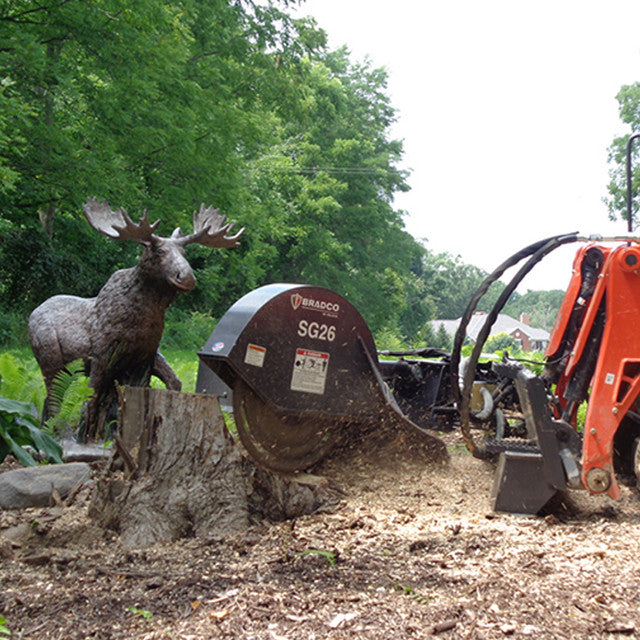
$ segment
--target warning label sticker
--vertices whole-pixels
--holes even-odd
[[[293,369],[290,390],[319,394],[324,394],[329,358],[329,354],[312,350],[304,349],[297,349]]]
[[[248,343],[244,361],[247,364],[258,367],[262,367],[264,363],[264,360],[266,352],[266,348],[261,346],[256,345]]]

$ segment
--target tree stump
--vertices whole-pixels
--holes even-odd
[[[142,387],[123,387],[120,394],[118,431],[110,464],[96,485],[89,514],[99,525],[117,530],[125,548],[141,548],[186,537],[216,539],[228,537],[248,528],[251,517],[281,520],[336,507],[343,492],[322,478],[305,474],[292,475],[280,474],[260,467],[242,455],[226,428],[217,397]]]
[[[89,514],[102,526],[117,529],[125,547],[138,548],[185,537],[216,538],[248,527],[247,492],[241,457],[226,429],[217,397],[142,387],[124,387],[121,394],[119,432],[116,436],[116,451],[109,468],[98,482]],[[123,469],[116,472],[117,460],[124,461]]]

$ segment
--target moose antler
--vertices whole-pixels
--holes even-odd
[[[180,238],[180,243],[184,246],[191,243],[198,243],[208,247],[219,248],[231,248],[239,245],[239,238],[244,233],[244,228],[240,229],[235,235],[228,235],[232,230],[235,225],[234,223],[225,224],[227,216],[220,214],[219,209],[213,209],[213,206],[205,207],[204,202],[200,207],[200,211],[194,211],[193,218],[193,225],[194,233]]]
[[[133,222],[123,207],[116,211],[112,210],[107,202],[100,202],[95,198],[90,198],[83,206],[83,210],[87,219],[93,228],[109,237],[119,239],[131,239],[144,245],[151,241],[154,233],[159,224],[160,219],[150,225],[146,209],[138,224]]]

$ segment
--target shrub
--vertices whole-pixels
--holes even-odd
[[[520,352],[520,347],[514,338],[505,332],[501,332],[491,336],[487,340],[484,346],[483,351],[487,353],[495,353],[507,349],[511,352]]]
[[[399,334],[397,327],[384,327],[377,331],[374,337],[377,350],[385,350],[394,351],[407,349],[406,341]]]
[[[5,347],[14,347],[28,343],[27,326],[27,322],[24,314],[19,312],[14,311],[0,310],[0,346]]]
[[[171,307],[167,312],[161,348],[166,348],[182,350],[197,350],[203,346],[216,325],[217,320],[207,314],[196,311],[186,311]]]
[[[39,428],[37,412],[33,404],[22,402],[16,400],[0,397],[0,463],[10,452],[23,466],[33,466],[37,464],[35,457],[24,447],[29,447],[50,461],[61,463],[62,448],[47,434]]]

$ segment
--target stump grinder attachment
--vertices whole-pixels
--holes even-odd
[[[426,362],[418,366],[403,359],[395,363],[379,362],[371,332],[354,306],[338,294],[322,287],[290,284],[271,284],[252,291],[236,302],[222,318],[198,355],[201,361],[196,388],[199,392],[216,393],[216,375],[232,390],[234,417],[240,438],[250,455],[265,467],[286,472],[305,469],[323,457],[344,429],[355,423],[384,422],[422,430],[427,448],[435,459],[447,457],[446,447],[439,439],[420,428],[440,411],[445,416],[452,411],[447,362]],[[399,400],[405,407],[407,394],[420,397],[415,410],[404,414],[387,381],[394,381],[399,390]]]

